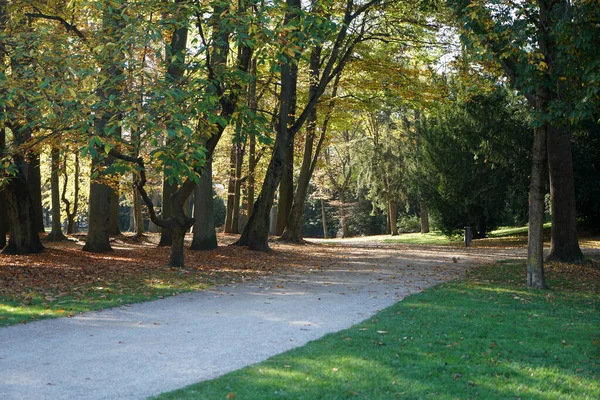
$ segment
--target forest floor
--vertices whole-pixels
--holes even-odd
[[[112,240],[113,251],[106,254],[82,253],[81,235],[68,243],[49,244],[45,253],[29,256],[0,256],[0,317],[4,325],[26,323],[0,329],[0,377],[0,398],[142,398],[216,376],[258,361],[363,320],[403,298],[437,284],[463,277],[470,267],[498,262],[522,262],[526,253],[522,237],[476,241],[471,248],[450,245],[428,246],[388,244],[379,242],[385,238],[336,239],[328,244],[319,239],[300,247],[272,242],[273,252],[258,253],[229,245],[207,252],[186,251],[187,269],[165,267],[169,248],[155,248],[157,236],[152,234],[140,241],[125,235]],[[600,243],[597,237],[581,241],[584,252],[593,259],[584,265],[548,264],[547,274],[564,277],[564,285],[580,285],[582,289],[599,291],[600,273],[598,262]],[[236,237],[220,235],[221,244],[231,243]],[[28,323],[34,320],[55,316],[71,317]],[[158,298],[163,300],[127,306],[122,305]],[[117,306],[99,313],[79,313]],[[196,292],[172,297],[167,296],[190,291]]]

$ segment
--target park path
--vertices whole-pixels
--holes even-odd
[[[350,247],[342,247],[344,262],[299,271],[294,270],[244,283],[219,286],[203,292],[185,294],[151,302],[83,314],[70,318],[38,321],[25,325],[0,328],[0,399],[141,399],[214,377],[266,359],[271,356],[314,340],[328,333],[348,328],[407,296],[434,285],[461,277],[469,266],[483,262],[525,256],[522,249],[473,249],[441,247],[376,246],[367,243],[353,242]],[[318,255],[322,245],[307,246],[307,251]]]

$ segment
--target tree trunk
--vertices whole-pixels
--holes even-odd
[[[57,241],[67,240],[62,231],[61,218],[59,180],[60,158],[60,150],[54,146],[51,151],[51,194],[52,216],[52,229],[46,240]]]
[[[241,194],[242,171],[244,151],[242,143],[237,143],[236,150],[236,161],[235,176],[234,193],[233,204],[232,227],[232,233],[239,233],[240,208]]]
[[[247,194],[247,213],[246,211],[247,218],[250,218],[254,204],[255,198],[255,186],[256,156],[256,139],[255,135],[250,135],[249,139],[248,162]],[[252,80],[249,86],[248,95],[248,106],[251,111],[256,112],[258,107],[258,100],[256,94],[257,84],[255,79]],[[257,66],[256,58],[253,58],[251,65],[251,76],[256,76]]]
[[[321,197],[322,216],[323,235],[324,239],[328,239],[329,238],[328,231],[327,220],[325,204],[325,200],[322,198]]]
[[[226,233],[233,233],[233,217],[234,213],[235,181],[236,159],[236,143],[232,143],[230,154],[230,161],[229,176],[227,197],[226,210],[226,215],[224,231]]]
[[[420,213],[421,231],[422,235],[430,232],[429,221],[429,214],[427,205],[425,204],[423,200],[420,203]]]
[[[324,137],[326,126],[324,126],[313,162],[313,154],[314,140],[316,135],[317,113],[317,109],[315,106],[311,111],[307,119],[307,123],[304,151],[300,173],[298,180],[296,191],[293,198],[293,202],[289,214],[289,218],[283,221],[284,229],[280,239],[286,241],[290,241],[294,243],[299,243],[303,242],[303,238],[302,231],[304,219],[304,206],[308,191],[308,187],[314,170],[314,166]],[[321,47],[317,46],[311,51],[310,70],[311,76],[309,90],[309,99],[317,94],[318,86],[318,80],[320,72],[320,65]]]
[[[45,233],[45,229],[43,219],[43,213],[41,189],[41,182],[40,159],[38,154],[32,153],[28,157],[27,178],[27,182],[29,189],[32,204],[34,212],[34,217],[35,229],[40,233]]]
[[[77,231],[76,219],[78,210],[79,200],[79,182],[80,172],[78,151],[75,152],[74,191],[73,208],[71,211],[71,203],[66,196],[66,193],[68,184],[67,155],[65,154],[63,167],[64,171],[64,176],[62,196],[62,200],[65,205],[65,209],[67,216],[67,234],[71,234]]]
[[[286,155],[280,182],[279,189],[276,235],[282,235],[289,218],[292,206],[294,194],[293,179],[293,170],[294,148],[293,141],[285,148]]]
[[[133,213],[134,231],[136,237],[142,237],[144,233],[144,220],[141,201],[138,191],[134,188],[132,193],[133,199]],[[134,180],[138,178],[134,178]]]
[[[248,247],[253,250],[265,251],[269,250],[268,242],[269,226],[269,217],[275,192],[281,180],[282,170],[288,161],[287,157],[289,149],[292,146],[295,132],[289,129],[290,113],[294,112],[297,83],[297,66],[294,59],[291,63],[283,64],[281,68],[281,87],[278,129],[271,159],[267,169],[261,192],[255,204],[252,215],[249,219],[240,238],[235,244]],[[300,7],[300,0],[287,0],[288,8],[284,21],[287,25],[297,17],[296,13]]]
[[[188,228],[184,229],[181,227],[173,227],[169,229],[172,239],[172,244],[170,250],[170,256],[168,265],[172,267],[185,267],[184,256],[184,241],[186,232]]]
[[[93,181],[90,186],[88,228],[88,232],[83,251],[95,252],[98,253],[112,250],[110,243],[109,224],[110,226],[110,206],[112,189],[107,185]]]
[[[0,249],[3,249],[7,243],[6,236],[9,231],[9,221],[7,213],[7,202],[5,198],[4,190],[0,190]],[[4,128],[0,128],[0,153],[4,153],[6,142],[6,132]],[[0,19],[2,19],[4,15],[4,7],[7,5],[0,2]]]
[[[1,252],[8,254],[28,254],[41,252],[44,248],[39,238],[38,232],[35,228],[36,221],[35,220],[33,204],[30,197],[27,183],[20,171],[17,176],[11,178],[4,186],[4,191],[10,222],[10,230],[8,243]]]
[[[218,247],[216,233],[213,205],[212,161],[208,161],[205,166],[198,185],[195,190],[194,213],[193,239],[190,250],[211,250]]]
[[[340,222],[342,230],[342,238],[346,238],[349,237],[349,231],[347,221],[345,206],[345,195],[342,191],[340,194]]]
[[[162,209],[161,218],[166,220],[172,216],[172,209],[171,198],[173,194],[177,189],[177,185],[169,183],[167,179],[163,179]],[[169,229],[161,229],[161,233],[160,240],[158,244],[159,247],[166,246],[171,246],[173,242],[172,241],[171,233]]]
[[[121,231],[119,225],[119,188],[111,188],[111,192],[110,215],[110,225],[109,232],[111,236],[117,236],[121,234]]]
[[[527,275],[527,285],[538,289],[543,289],[547,288],[544,276],[543,255],[543,230],[544,212],[545,208],[544,201],[546,187],[547,137],[547,124],[540,128],[536,128],[534,135],[534,141],[532,155],[532,167],[529,197],[529,221],[528,244]]]
[[[398,235],[397,220],[396,222],[397,214],[397,205],[395,201],[391,200],[389,201],[388,202],[389,218],[390,226],[390,234],[393,236]]]
[[[576,262],[585,259],[578,244],[573,167],[570,135],[550,125],[548,129],[547,146],[552,216],[551,249],[547,261]]]

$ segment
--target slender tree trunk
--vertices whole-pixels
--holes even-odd
[[[398,235],[398,231],[396,219],[397,217],[397,205],[395,201],[394,200],[390,200],[389,202],[388,200],[388,205],[390,224],[390,234],[393,236]]]
[[[213,205],[212,160],[206,163],[197,188],[195,189],[194,212],[193,240],[190,249],[193,250],[211,250],[218,247],[216,233]]]
[[[294,133],[288,126],[290,115],[294,110],[291,106],[295,102],[297,83],[297,66],[287,63],[282,65],[281,72],[281,83],[279,124],[271,160],[267,169],[261,192],[255,204],[252,215],[249,219],[240,238],[235,244],[248,247],[253,250],[264,251],[268,250],[269,217],[275,192],[281,180],[282,171],[288,161],[287,157],[290,146],[293,146]],[[295,18],[300,5],[300,0],[287,0],[288,8],[284,21],[287,25]]]
[[[63,168],[64,172],[64,176],[62,196],[62,200],[65,205],[65,209],[67,216],[67,234],[71,234],[77,231],[76,219],[78,210],[79,200],[79,179],[80,175],[79,160],[78,152],[75,152],[74,191],[73,208],[71,211],[71,203],[66,196],[68,183],[67,157],[68,157],[65,153]]]
[[[249,159],[248,168],[247,191],[247,216],[249,219],[252,213],[255,199],[255,184],[256,156],[256,139],[253,134],[249,139]]]
[[[421,231],[422,235],[430,232],[429,221],[429,213],[428,208],[424,201],[422,200],[421,199],[420,206],[420,213]]]
[[[67,240],[62,231],[60,200],[59,179],[60,159],[60,150],[54,146],[51,151],[51,193],[52,215],[52,229],[47,238],[47,240],[58,241]]]
[[[235,170],[234,193],[233,204],[232,227],[232,233],[239,233],[239,225],[240,209],[241,193],[242,171],[244,151],[244,147],[241,142],[237,143],[236,150],[236,165]]]
[[[547,125],[536,129],[534,136],[534,141],[532,155],[532,167],[529,196],[529,222],[528,245],[527,276],[527,285],[539,289],[543,289],[547,288],[544,275],[543,234],[544,211],[545,209],[544,200],[546,188],[547,136]]]
[[[325,205],[325,201],[322,197],[320,200],[321,201],[322,215],[323,235],[324,239],[328,239],[329,237],[328,233],[327,218]]]
[[[300,173],[295,194],[293,199],[293,203],[289,213],[289,217],[283,222],[284,228],[282,235],[280,239],[286,241],[297,243],[303,242],[302,229],[304,218],[304,206],[309,184],[313,171],[313,154],[314,140],[316,135],[317,113],[317,108],[314,107],[308,117],[307,123],[304,151]],[[309,90],[309,98],[316,95],[318,89],[317,87],[320,70],[320,66],[321,46],[316,46],[311,53],[310,67],[311,75]],[[321,146],[317,146],[317,154],[314,155],[316,160]]]
[[[237,143],[232,143],[230,154],[230,170],[228,185],[227,201],[226,206],[226,216],[224,232],[227,233],[234,233],[233,223],[234,217],[235,186],[236,164],[237,154],[236,149]]]
[[[576,262],[585,259],[580,249],[577,236],[577,227],[575,203],[575,194],[572,157],[571,139],[569,134],[549,125],[548,130],[547,146],[550,181],[550,188],[552,215],[551,251],[547,259],[551,261]]]
[[[143,216],[141,200],[138,191],[134,188],[132,193],[133,199],[133,213],[134,231],[136,237],[142,237],[144,233],[144,220]]]
[[[256,139],[255,135],[250,135],[249,139],[248,160],[247,196],[247,218],[250,218],[253,209],[255,198],[255,186],[256,156]],[[248,94],[248,106],[251,111],[256,112],[258,107],[258,101],[256,92],[257,90],[257,79],[252,79],[249,85]],[[256,77],[257,65],[256,57],[251,60],[251,76]]]
[[[9,223],[7,211],[7,202],[5,198],[5,194],[4,190],[0,190],[0,249],[3,249],[7,243],[6,236],[9,231]],[[4,153],[6,142],[6,133],[4,128],[0,128],[0,153]],[[0,20],[4,14],[3,11],[7,3],[2,3],[0,0]]]
[[[345,204],[345,194],[342,190],[342,192],[340,192],[340,220],[342,231],[342,238],[346,238],[350,236],[349,234],[349,230],[347,222],[347,218]]]

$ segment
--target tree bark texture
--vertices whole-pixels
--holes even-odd
[[[133,199],[133,220],[134,224],[133,229],[136,237],[141,237],[144,233],[144,219],[142,210],[142,206],[140,196],[137,190],[134,188],[132,193]],[[134,177],[134,180],[138,179]]]
[[[290,113],[294,112],[292,106],[295,101],[297,84],[297,66],[291,64],[296,64],[297,59],[289,63],[283,64],[281,70],[281,87],[278,129],[271,159],[267,169],[261,192],[254,206],[252,215],[249,219],[240,238],[235,244],[248,247],[253,250],[264,251],[269,250],[268,242],[269,226],[269,217],[276,189],[280,182],[283,170],[288,160],[289,147],[293,145],[295,131],[289,129]],[[284,24],[289,24],[296,16],[297,11],[300,7],[300,0],[287,0],[288,10],[284,19]]]
[[[547,125],[535,130],[532,157],[532,165],[529,196],[529,221],[528,244],[527,275],[527,285],[539,289],[543,289],[547,288],[544,275],[543,232],[544,213],[545,207],[544,200],[545,196],[547,171],[546,172],[547,154]]]
[[[162,219],[169,219],[172,215],[172,210],[171,197],[177,189],[177,184],[169,183],[167,179],[163,179],[162,203],[161,216]],[[167,229],[161,229],[161,233],[160,238],[158,245],[159,247],[166,246],[172,246],[172,241],[171,232]]]
[[[388,200],[388,215],[390,226],[390,234],[393,236],[398,235],[397,220],[396,222],[397,214],[397,204],[394,200],[390,200],[389,202]]]
[[[216,234],[216,230],[214,218],[213,201],[212,161],[208,161],[205,166],[198,185],[195,190],[194,203],[194,215],[193,238],[190,250],[211,250],[218,247]]]
[[[229,176],[227,197],[226,210],[226,215],[224,233],[234,233],[233,223],[234,217],[235,186],[236,157],[236,144],[235,142],[231,144],[230,157],[230,161]]]
[[[75,152],[74,191],[73,206],[71,210],[71,203],[66,195],[68,183],[67,154],[64,155],[63,170],[64,178],[63,183],[62,200],[65,205],[65,209],[67,216],[67,234],[71,234],[77,231],[76,219],[78,211],[79,201],[79,191],[80,187],[79,185],[80,169],[78,151]]]
[[[573,262],[582,261],[584,257],[578,243],[573,168],[571,139],[569,134],[549,125],[547,133],[547,147],[550,184],[551,207],[552,215],[551,250],[547,260],[552,261]]]
[[[35,229],[40,233],[45,233],[43,218],[43,212],[41,188],[41,182],[40,159],[39,155],[35,153],[30,153],[28,156],[27,180],[34,212]]]
[[[66,238],[62,231],[61,216],[59,179],[60,159],[60,150],[54,146],[51,151],[51,195],[52,217],[52,227],[51,231],[47,237],[47,240],[57,241],[66,240]]]
[[[324,239],[328,239],[329,238],[327,222],[326,208],[324,199],[320,199],[321,203],[322,218],[323,234]]]
[[[303,240],[302,229],[304,218],[304,206],[311,177],[314,170],[313,165],[313,154],[314,142],[316,134],[317,114],[317,107],[314,107],[307,118],[305,142],[302,163],[296,189],[288,218],[284,222],[284,230],[280,239],[285,241],[289,241],[300,244]],[[320,65],[321,47],[317,46],[311,51],[310,68],[311,77],[309,89],[309,98],[316,95],[318,89],[317,87],[320,70]],[[317,146],[317,153],[314,159],[318,158],[319,146]]]
[[[429,221],[429,213],[428,208],[424,201],[422,200],[421,199],[420,206],[420,210],[421,234],[425,234],[430,232]]]
[[[44,248],[40,240],[36,227],[34,208],[29,192],[27,183],[22,172],[20,170],[15,177],[10,178],[4,186],[4,192],[8,213],[10,220],[10,227],[8,243],[1,252],[8,254],[28,254],[41,252]]]
[[[109,232],[111,236],[116,236],[122,234],[119,225],[119,188],[111,188],[111,194],[110,215],[110,225]]]
[[[236,159],[234,191],[233,205],[232,226],[232,232],[238,234],[240,231],[239,223],[240,221],[240,209],[241,195],[242,171],[244,151],[245,144],[242,144],[241,142],[236,144]]]

